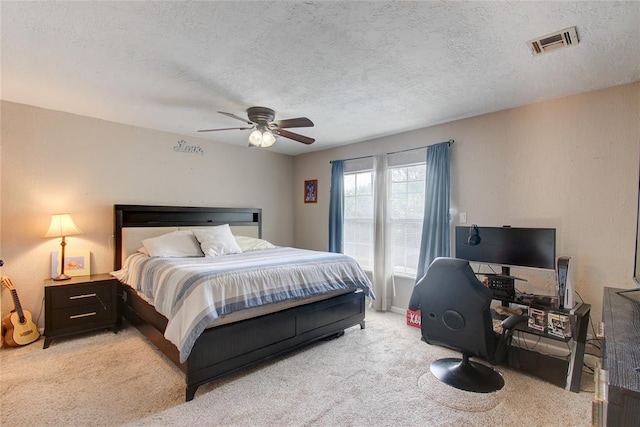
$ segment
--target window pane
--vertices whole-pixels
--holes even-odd
[[[410,194],[407,199],[406,206],[406,214],[405,218],[422,219],[424,212],[424,194]]]
[[[363,196],[357,198],[356,205],[356,216],[359,218],[368,218],[373,219],[373,196]]]
[[[424,183],[426,176],[426,165],[416,165],[418,166],[414,166],[407,168],[408,180],[411,181],[420,181]]]
[[[422,220],[424,212],[424,200],[426,164],[390,169],[392,180],[390,187],[389,204],[389,221],[391,241],[391,254],[394,272],[404,274],[416,275],[421,239]]]
[[[407,180],[406,173],[406,168],[390,168],[389,170],[392,178],[391,181],[394,182],[402,182]]]
[[[405,181],[401,182],[393,182],[391,185],[391,193],[392,197],[396,195],[402,195],[402,196],[406,195],[407,191],[407,183],[408,182]]]
[[[344,253],[346,254],[350,254],[354,253],[355,250],[354,245],[353,243],[346,243],[345,241],[344,246]],[[345,239],[346,241],[346,238]]]
[[[344,191],[345,197],[355,195],[355,187],[356,189],[355,180],[355,175],[350,174],[352,175],[344,175]]]
[[[362,173],[357,174],[356,179],[356,186],[357,184],[356,194],[361,195],[369,195],[373,194],[372,187],[372,172],[368,172]]]
[[[355,242],[359,244],[373,244],[372,222],[366,222],[358,221],[355,225]]]
[[[407,207],[408,207],[406,198],[402,199],[396,200],[391,200],[392,203],[390,211],[390,219],[395,220],[401,219],[406,217],[407,212]]]
[[[409,193],[422,194],[424,195],[425,191],[425,182],[423,181],[409,181],[407,185],[407,192]]]
[[[355,229],[350,221],[345,220],[344,223],[343,227],[343,231],[345,247],[347,246],[347,242],[350,244],[355,241]],[[345,253],[347,253],[346,248],[345,249]]]
[[[344,200],[344,217],[345,219],[350,218],[355,218],[356,216],[356,201],[355,197],[345,197]]]
[[[424,212],[424,197],[426,173],[426,164],[417,165],[389,168],[388,175],[389,181],[388,206],[390,234],[390,252],[394,272],[404,274],[416,275],[421,238],[422,220]],[[364,269],[371,270],[373,266],[374,232],[373,216],[374,212],[373,199],[373,171],[352,173],[345,175],[345,222],[344,227],[345,253],[355,258]]]
[[[344,253],[353,257],[365,270],[372,270],[373,266],[373,187],[372,182],[373,174],[371,171],[345,174],[345,211],[344,234]]]

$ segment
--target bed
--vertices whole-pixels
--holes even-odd
[[[158,311],[145,295],[121,281],[118,288],[119,315],[135,326],[161,351],[186,374],[185,401],[192,401],[199,386],[241,369],[271,359],[319,340],[342,336],[346,328],[359,325],[361,329],[365,328],[365,291],[356,288],[337,290],[317,296],[308,296],[291,301],[282,301],[265,306],[236,311],[213,321],[198,335],[187,353],[164,336],[170,320]],[[262,238],[262,210],[253,208],[225,208],[128,205],[114,205],[115,231],[115,271],[122,271],[126,258],[136,258],[134,254],[143,240],[153,236],[159,236],[172,230],[191,229],[205,229],[228,223],[234,235]],[[284,252],[286,248],[271,249],[273,254]]]

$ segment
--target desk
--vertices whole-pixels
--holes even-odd
[[[580,391],[580,386],[591,305],[579,302],[572,310],[545,307],[535,307],[550,311],[569,315],[571,319],[572,336],[568,338],[562,338],[532,329],[523,324],[517,326],[516,330],[525,333],[547,338],[555,341],[566,342],[570,353],[569,361],[543,354],[532,349],[527,349],[514,346],[509,346],[508,361],[509,366],[540,378],[576,393]],[[520,301],[500,299],[503,305],[515,304],[522,305]]]

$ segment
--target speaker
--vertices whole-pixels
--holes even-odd
[[[574,287],[572,279],[572,268],[571,257],[558,257],[556,263],[557,285],[559,300],[558,300],[560,308],[570,309],[575,305],[574,293]]]
[[[469,233],[467,241],[467,244],[472,246],[477,245],[481,242],[481,238],[479,234],[479,230],[477,226],[478,225],[473,224],[469,229]]]

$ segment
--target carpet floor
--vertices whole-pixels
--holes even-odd
[[[132,326],[127,324],[118,334],[103,332],[54,341],[48,349],[42,350],[42,340],[27,346],[0,350],[1,426],[37,426],[41,425],[214,426],[401,426],[406,425],[451,426],[589,426],[591,422],[591,402],[593,394],[587,391],[573,393],[507,368],[498,367],[505,380],[505,387],[496,393],[476,394],[458,390],[440,383],[429,371],[429,363],[441,357],[458,357],[456,352],[421,342],[419,330],[406,325],[404,315],[368,311],[365,330],[355,327],[346,330],[342,338],[317,343],[288,355],[200,387],[193,401],[184,403],[184,375]]]

